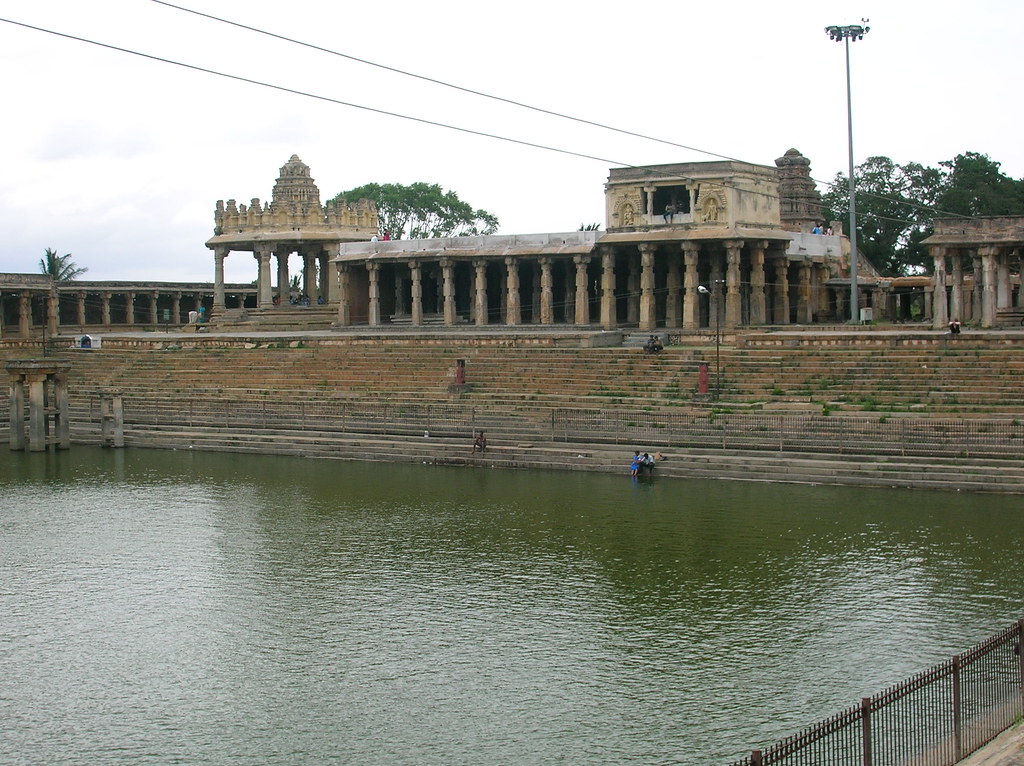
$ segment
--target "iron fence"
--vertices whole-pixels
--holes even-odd
[[[1024,655],[1021,650],[1024,618],[966,652],[956,656],[883,691],[768,748],[753,750],[750,756],[734,762],[733,766],[768,766],[772,764],[800,766],[951,766],[991,740],[1024,714]]]

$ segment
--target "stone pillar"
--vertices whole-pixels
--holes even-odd
[[[531,318],[531,323],[538,324],[541,322],[541,276],[538,270],[538,265],[536,261],[527,260],[529,267],[530,274],[529,278],[530,280],[531,310],[530,314]]]
[[[933,306],[933,329],[944,329],[949,323],[946,284],[946,248],[933,245],[930,249],[934,261],[933,282],[933,296],[932,300]]]
[[[590,261],[590,256],[584,255],[575,255],[574,260],[576,268],[575,291],[575,324],[583,326],[590,324],[590,317],[587,269]]]
[[[77,292],[77,311],[78,323],[80,327],[86,325],[86,294],[83,292]]]
[[[996,261],[998,249],[994,246],[986,246],[978,249],[982,262],[983,283],[982,304],[982,327],[989,328],[994,326],[997,306],[996,301],[997,294],[996,277],[997,268]]]
[[[135,307],[136,294],[134,291],[130,291],[125,294],[126,301],[125,320],[125,324],[132,325],[136,324]]]
[[[281,305],[288,305],[290,298],[290,279],[288,265],[288,260],[291,252],[285,250],[277,250],[274,254],[277,259],[277,287],[278,297]],[[340,285],[340,278],[337,283]]]
[[[551,257],[540,257],[539,262],[541,268],[540,283],[541,292],[540,299],[540,322],[543,326],[552,324],[554,320],[552,262]]]
[[[506,310],[505,323],[510,326],[518,326],[521,322],[520,296],[519,291],[520,283],[518,269],[518,262],[516,258],[509,256],[504,259],[506,270]]]
[[[684,242],[682,246],[684,263],[684,285],[685,291],[683,309],[683,330],[697,330],[699,326],[699,261],[700,245],[696,242]]]
[[[271,307],[273,304],[273,299],[270,262],[272,254],[270,248],[266,246],[259,246],[254,253],[254,257],[258,263],[257,296],[257,307],[262,309]]]
[[[32,318],[31,309],[31,294],[27,291],[23,291],[19,296],[18,311],[19,309],[19,333],[21,337],[26,338],[31,337]]]
[[[379,263],[367,263],[366,267],[368,272],[369,281],[368,314],[368,324],[375,327],[380,325],[381,321],[380,316],[380,306]]]
[[[150,305],[150,324],[159,324],[158,299],[158,294],[156,291],[149,293]]]
[[[765,285],[765,251],[767,247],[767,240],[750,242],[750,261],[751,265],[750,280],[751,285],[750,300],[750,325],[761,325],[766,323],[767,319]]]
[[[337,325],[344,327],[351,326],[352,322],[351,315],[350,284],[350,266],[347,264],[338,264],[337,273],[338,310]]]
[[[963,301],[963,274],[961,256],[960,251],[952,250],[952,263],[951,306],[951,318],[959,319],[962,321],[965,315]]]
[[[416,260],[411,260],[409,264],[411,283],[411,321],[413,326],[420,326],[423,324],[422,277],[422,267],[420,261]]]
[[[669,261],[666,284],[666,327],[678,328],[682,326],[681,297],[681,257],[670,256]]]
[[[456,306],[454,276],[454,263],[452,259],[448,258],[442,258],[439,263],[442,269],[442,275],[443,319],[445,326],[454,326],[456,323]]]
[[[1004,250],[998,253],[997,258],[997,282],[996,305],[999,310],[1012,307],[1012,287],[1009,262],[1010,255],[1009,251]]]
[[[171,322],[178,325],[181,321],[181,300],[182,294],[179,292],[175,292],[172,297],[171,316]]]
[[[26,438],[24,418],[25,394],[22,376],[14,372],[8,364],[11,379],[9,387],[10,396],[9,407],[9,445],[11,450],[24,450],[26,446]]]
[[[610,247],[601,247],[602,274],[601,311],[601,327],[606,330],[612,330],[616,328],[615,280],[614,265],[615,257],[614,250]]]
[[[569,260],[562,261],[564,268],[564,286],[563,309],[563,322],[566,324],[573,324],[575,317],[575,264]]]
[[[972,311],[971,318],[973,322],[980,322],[982,318],[983,294],[983,269],[981,256],[977,250],[973,250],[971,254],[972,259],[973,279]]]
[[[740,261],[742,241],[728,241],[724,243],[726,250],[726,261],[727,265],[726,280],[725,328],[736,328],[741,324],[742,314],[740,287],[741,278],[740,267]]]
[[[316,261],[315,254],[311,252],[307,247],[299,252],[303,262],[303,273],[302,294],[308,297],[311,301],[315,301],[317,296],[316,291],[317,286],[316,269]],[[378,273],[373,276],[379,276]],[[376,288],[379,290],[379,284]],[[379,300],[379,291],[377,296]]]
[[[925,321],[932,321],[933,316],[934,296],[934,284],[930,285],[926,285],[924,289],[923,304],[923,317]]]
[[[325,303],[329,302],[330,295],[328,273],[328,267],[329,259],[327,254],[322,247],[320,252],[314,255],[314,259],[318,267],[317,292],[316,296],[311,296],[315,300],[322,297]]]
[[[639,329],[646,331],[654,330],[656,323],[655,308],[656,304],[654,292],[655,280],[654,270],[655,252],[655,245],[645,243],[639,246],[641,257],[639,316]]]
[[[101,442],[103,446],[119,448],[124,447],[123,410],[123,396],[120,392],[101,395]]]
[[[109,328],[111,324],[111,305],[112,293],[108,292],[104,292],[101,297],[102,319],[102,324],[104,328]]]
[[[799,264],[799,289],[797,315],[798,323],[803,324],[809,324],[813,323],[813,315],[811,301],[811,263],[804,261]]]
[[[629,262],[627,280],[627,293],[626,297],[627,307],[627,324],[634,325],[638,325],[640,320],[640,279],[641,265],[638,260],[630,258]]]
[[[331,277],[337,267],[337,263],[336,259],[340,256],[340,249],[341,245],[338,241],[324,245],[324,260],[322,280],[323,294],[325,301],[329,304],[334,305],[338,302],[339,298],[337,294],[337,278],[331,279]]]
[[[788,274],[789,263],[787,256],[783,255],[775,261],[775,298],[774,305],[775,313],[774,324],[790,324],[790,308]]]
[[[56,336],[58,329],[58,315],[59,307],[57,295],[55,291],[51,291],[47,297],[46,302],[46,315],[47,331],[50,336]]]
[[[486,275],[487,261],[484,259],[477,259],[473,261],[474,271],[474,317],[476,326],[484,326],[488,324],[488,308],[486,286]]]
[[[214,311],[220,310],[223,311],[225,307],[225,290],[224,267],[224,260],[230,252],[228,248],[223,246],[219,246],[214,249],[215,264],[214,293]]]

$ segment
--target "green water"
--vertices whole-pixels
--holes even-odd
[[[9,453],[0,462],[0,764],[50,764],[722,764],[791,733],[978,642],[1024,615],[1024,519],[1018,497],[672,480],[637,483],[625,476],[388,465],[190,452],[106,451],[77,447],[60,455]]]

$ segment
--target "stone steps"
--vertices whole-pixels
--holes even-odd
[[[621,446],[585,444],[546,444],[517,439],[494,438],[492,434],[485,454],[472,452],[472,433],[422,436],[347,434],[266,429],[224,430],[212,428],[148,427],[126,427],[126,445],[142,447],[211,450],[383,462],[421,462],[441,465],[562,470],[571,469],[627,474],[631,451]],[[939,458],[853,457],[846,459],[811,454],[726,450],[675,449],[665,452],[667,459],[656,467],[653,478],[710,479],[853,485],[924,489],[960,489],[985,492],[1024,493],[1024,464],[1017,462],[994,465],[986,461]],[[75,441],[89,441],[83,434]]]

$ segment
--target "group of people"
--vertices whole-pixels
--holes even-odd
[[[816,223],[811,231],[812,234],[832,236],[834,234],[833,229],[831,226],[824,228],[824,224],[820,224]]]
[[[653,457],[645,451],[642,455],[637,449],[634,454],[631,464],[631,476],[636,477],[645,471],[648,475],[652,475],[657,462],[664,459],[660,452],[656,452]]]
[[[656,335],[651,335],[644,345],[643,349],[645,354],[660,354],[664,347],[662,342]]]

